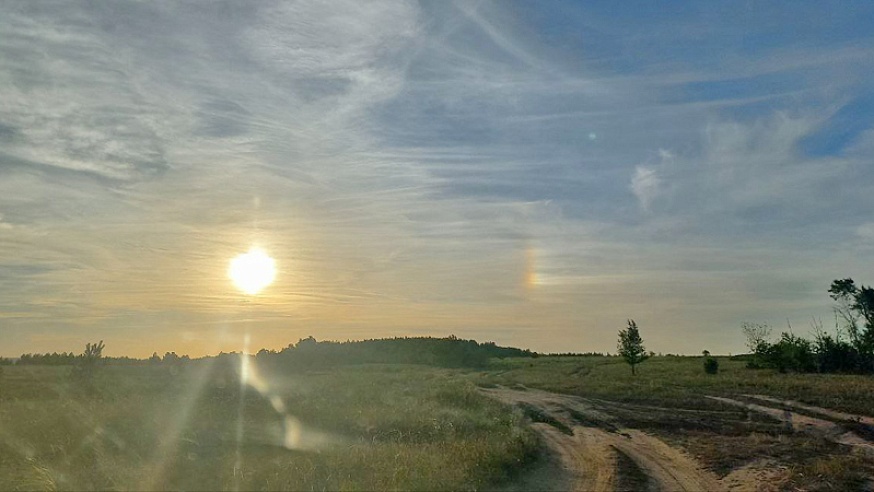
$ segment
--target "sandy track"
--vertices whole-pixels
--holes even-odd
[[[836,443],[843,444],[870,455],[874,455],[874,444],[864,439],[854,432],[848,431],[835,422],[797,413],[784,409],[765,406],[753,403],[749,403],[723,397],[707,396],[707,398],[768,415],[787,424],[794,430],[822,436]],[[838,415],[851,416],[848,414],[843,414],[816,407],[809,407],[808,411],[814,408]],[[767,397],[758,399],[775,403],[784,403],[780,400]]]
[[[602,436],[600,431],[587,429],[579,433],[575,431],[573,436],[568,436],[549,424],[537,423],[532,425],[542,437],[546,445],[557,454],[567,476],[567,483],[571,484],[570,490],[591,491],[602,491],[615,490],[616,477],[614,459],[607,439]]]
[[[838,420],[861,423],[870,426],[874,426],[874,417],[871,417],[841,412],[814,406],[791,400],[784,400],[763,395],[743,395],[743,396],[765,402],[772,403],[795,408]]]
[[[582,398],[536,390],[516,390],[500,388],[483,390],[485,394],[509,404],[527,406],[541,413],[540,418],[550,420],[559,425],[534,424],[533,428],[540,434],[548,448],[559,457],[566,476],[560,478],[572,484],[571,490],[588,491],[607,491],[616,489],[620,478],[618,465],[617,452],[626,455],[646,477],[645,489],[680,491],[717,491],[726,489],[713,473],[705,470],[693,459],[680,450],[669,446],[657,438],[638,430],[619,428],[611,416],[599,410]],[[571,433],[563,432],[557,427],[562,427]]]

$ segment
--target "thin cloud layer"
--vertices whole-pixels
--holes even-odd
[[[651,204],[658,194],[661,183],[655,169],[645,166],[636,166],[634,175],[631,180],[631,188],[640,203],[642,209],[649,212]]]
[[[30,351],[78,350],[84,342],[104,338],[111,352],[141,355],[170,350],[198,354],[239,349],[242,330],[249,330],[257,346],[279,347],[311,333],[320,339],[451,333],[544,350],[613,350],[616,332],[629,317],[637,320],[653,351],[687,352],[743,350],[737,326],[745,319],[803,326],[811,316],[829,316],[827,286],[833,278],[849,276],[873,283],[870,210],[874,210],[874,131],[870,125],[874,36],[867,6],[817,3],[770,6],[771,14],[712,6],[667,11],[644,6],[607,8],[579,3],[239,2],[42,3],[23,1],[0,5],[0,341],[7,357]],[[277,281],[256,298],[245,301],[226,277],[228,261],[256,244],[277,259]]]

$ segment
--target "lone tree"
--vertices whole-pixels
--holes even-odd
[[[619,332],[618,352],[631,367],[632,375],[636,374],[635,366],[649,358],[646,351],[637,326],[634,320],[629,319],[627,328]]]
[[[95,344],[87,343],[85,350],[82,354],[77,357],[77,364],[74,366],[73,375],[83,381],[87,382],[91,381],[97,368],[103,361],[103,357],[102,352],[105,346],[102,340]]]
[[[741,329],[746,339],[746,345],[750,352],[750,353],[757,354],[763,351],[768,345],[768,341],[772,331],[770,326],[763,323],[743,322],[741,325]]]

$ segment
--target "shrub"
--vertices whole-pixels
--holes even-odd
[[[864,372],[864,357],[851,344],[839,338],[819,332],[816,336],[814,344],[819,372],[825,373],[842,372],[846,373],[857,372]]]
[[[761,357],[762,366],[776,369],[783,374],[788,371],[801,372],[815,372],[817,367],[813,344],[809,340],[784,332],[779,341],[773,344],[763,344],[757,350],[757,355]]]
[[[719,365],[718,361],[714,358],[710,357],[706,357],[704,361],[704,369],[705,373],[710,374],[717,374]]]

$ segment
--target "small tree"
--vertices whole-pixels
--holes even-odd
[[[624,358],[627,363],[631,366],[632,374],[636,374],[636,365],[646,360],[649,356],[646,351],[639,333],[639,330],[634,320],[629,319],[627,328],[619,332],[618,350],[618,354]]]
[[[744,322],[741,325],[741,329],[746,339],[746,345],[750,352],[754,354],[761,352],[768,343],[771,333],[771,328],[768,324]]]
[[[97,343],[86,343],[85,351],[79,356],[73,374],[82,381],[89,382],[91,381],[98,365],[102,363],[102,352],[105,346],[102,340]]]

